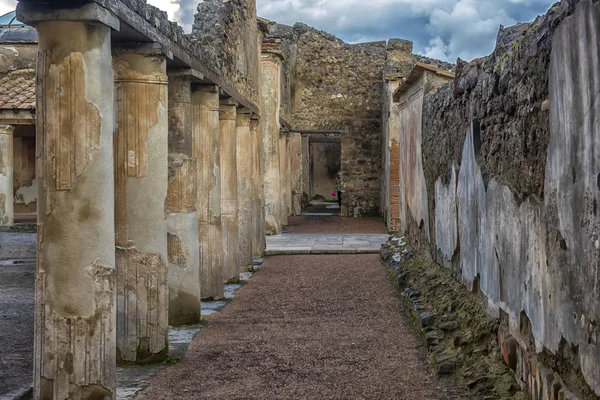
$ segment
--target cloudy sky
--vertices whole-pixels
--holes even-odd
[[[554,0],[257,0],[258,12],[260,16],[282,23],[289,24],[299,21],[334,34],[344,40],[351,43],[379,40],[395,37],[410,39],[415,43],[414,49],[417,53],[449,61],[455,61],[457,57],[467,60],[489,54],[493,49],[497,32],[500,24],[509,26],[521,21],[530,21],[547,10]],[[187,31],[191,30],[196,6],[200,0],[146,0],[150,3],[168,12],[171,19],[180,22]],[[0,13],[14,9],[15,0],[0,0]]]

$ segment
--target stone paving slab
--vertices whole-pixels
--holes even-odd
[[[306,254],[360,254],[379,253],[381,245],[385,243],[390,235],[387,234],[284,234],[280,235],[267,237],[267,244],[266,255],[283,255]]]

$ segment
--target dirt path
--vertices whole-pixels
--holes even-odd
[[[354,234],[361,233],[387,233],[387,229],[381,217],[348,218],[331,216],[332,217],[289,217],[287,229],[288,233],[305,234],[325,234],[350,233]]]
[[[158,376],[137,399],[341,399],[448,399],[438,382],[426,372],[423,351],[409,321],[398,307],[398,300],[377,255],[321,256],[271,256],[248,285],[239,291],[237,299],[222,312],[209,319],[209,326],[201,331],[180,363]]]

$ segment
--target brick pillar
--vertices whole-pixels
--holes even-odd
[[[35,25],[39,37],[37,76],[37,106],[38,249],[35,288],[35,328],[33,382],[35,399],[100,398],[116,398],[115,370],[116,362],[116,295],[113,144],[114,116],[114,97],[111,46],[111,27],[118,29],[119,21],[96,4],[89,4],[79,9],[53,10],[52,6],[36,8],[36,4],[20,3],[17,10],[19,20]]]
[[[132,48],[121,48],[113,50],[113,66],[115,73],[115,81],[117,129],[115,135],[115,205],[117,280],[117,355],[119,361],[144,363],[164,360],[167,354],[168,328],[167,313],[168,307],[166,223],[164,209],[164,201],[167,191],[167,89],[166,60],[159,49],[151,45],[145,45]]]

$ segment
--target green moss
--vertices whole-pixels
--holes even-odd
[[[177,356],[174,356],[169,354],[163,363],[166,364],[173,365],[181,361],[181,357]]]

